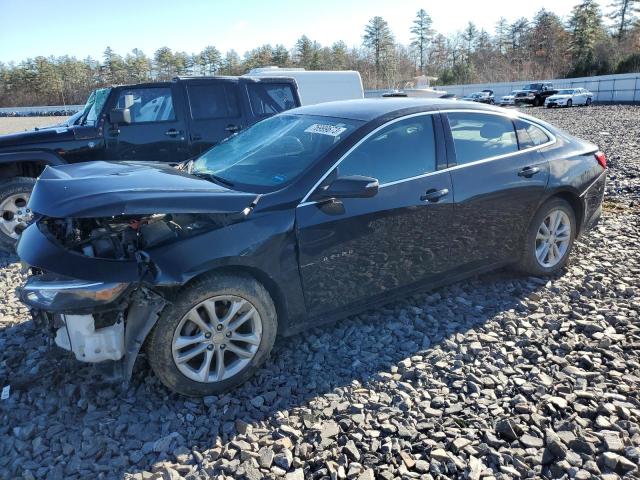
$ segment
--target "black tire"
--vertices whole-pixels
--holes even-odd
[[[540,276],[551,275],[558,272],[566,265],[572,249],[577,229],[576,224],[576,216],[572,207],[566,200],[556,197],[549,200],[542,205],[530,223],[525,237],[521,259],[516,265],[517,269],[526,274],[536,276]],[[546,267],[540,264],[536,257],[536,238],[539,228],[544,220],[552,211],[558,209],[566,213],[570,221],[571,228],[568,246],[561,260],[552,267]]]
[[[592,100],[591,98],[587,98],[585,105],[586,106],[590,106],[592,104]]]
[[[533,104],[534,107],[538,107],[542,105],[543,103],[542,99],[539,97],[535,97]]]
[[[14,177],[0,182],[0,206],[10,197],[16,195],[24,194],[24,201],[28,199],[35,184],[36,179],[28,177]],[[0,249],[12,252],[14,252],[17,243],[17,239],[9,236],[0,228]],[[0,212],[0,221],[4,221],[9,220],[9,216],[14,217],[14,213],[4,210]],[[26,202],[24,206],[26,207]]]
[[[191,282],[181,289],[174,301],[165,308],[149,336],[146,349],[150,366],[163,384],[177,393],[188,396],[199,396],[216,395],[233,388],[247,381],[266,360],[269,356],[275,341],[277,330],[277,316],[274,304],[267,290],[253,278],[247,275],[210,274]],[[190,379],[179,370],[172,356],[172,343],[175,330],[186,313],[201,302],[216,295],[231,295],[238,296],[251,303],[259,313],[262,323],[262,335],[260,343],[254,356],[246,367],[231,377],[219,382],[205,383]]]
[[[573,107],[572,106],[572,101],[573,100],[569,99],[566,104],[567,108]]]

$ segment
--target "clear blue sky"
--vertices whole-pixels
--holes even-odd
[[[408,44],[410,24],[418,9],[423,8],[432,16],[435,29],[446,34],[461,30],[470,19],[480,27],[491,31],[501,15],[512,21],[521,16],[530,17],[543,6],[564,18],[579,0],[526,0],[522,2],[509,0],[323,0],[319,2],[284,0],[239,0],[235,1],[205,0],[113,0],[96,2],[89,0],[0,0],[0,62],[19,61],[40,55],[69,55],[83,58],[89,55],[100,59],[107,44],[122,55],[137,47],[149,55],[162,46],[190,53],[198,52],[207,45],[213,45],[222,51],[234,49],[241,55],[251,48],[266,43],[281,43],[290,48],[301,35],[305,34],[324,45],[330,45],[333,41],[344,40],[349,46],[360,45],[364,26],[372,16],[381,15],[388,21],[397,39]]]

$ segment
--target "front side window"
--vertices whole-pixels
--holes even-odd
[[[453,138],[457,161],[459,165],[519,151],[513,123],[511,119],[498,115],[468,112],[452,112],[447,115]]]
[[[360,175],[376,178],[382,184],[414,177],[428,173],[436,170],[436,152],[433,119],[433,115],[422,115],[401,120],[391,124],[372,135],[348,155],[338,166],[339,176]]]
[[[266,192],[278,189],[289,183],[348,137],[363,122],[338,118],[284,114],[271,117],[262,121],[214,146],[195,161],[191,169],[191,173],[205,177],[210,177],[214,180],[246,191]]]
[[[253,113],[258,117],[263,116],[272,115],[296,107],[292,86],[288,83],[276,83],[258,82],[247,84],[247,88],[250,102]]]
[[[540,128],[530,123],[519,120],[517,120],[516,125],[517,135],[520,149],[530,148],[544,144],[550,141],[550,139],[546,133]]]
[[[208,84],[187,85],[187,89],[191,111],[191,117],[196,120],[240,117],[237,89],[237,86],[232,84],[218,83],[212,82]]]
[[[116,108],[121,109],[129,108],[132,124],[139,123],[162,122],[175,120],[171,89],[167,87],[155,87],[151,88],[144,88],[124,89],[119,92]]]

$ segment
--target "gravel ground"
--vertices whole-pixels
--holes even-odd
[[[460,478],[639,478],[640,448],[640,296],[640,210],[638,206],[640,154],[640,107],[594,107],[552,111],[536,109],[533,113],[598,144],[608,153],[611,169],[603,222],[577,245],[571,262],[562,275],[550,279],[524,278],[506,270],[414,296],[344,320],[335,325],[279,341],[270,361],[251,382],[226,395],[191,401],[168,393],[142,361],[128,390],[99,384],[93,379],[94,367],[79,365],[60,350],[49,350],[12,293],[22,277],[18,265],[5,258],[0,274],[0,384],[11,384],[10,399],[0,401],[0,478],[113,478],[146,479],[262,478],[403,479]]]
[[[51,116],[37,117],[0,117],[0,135],[25,131],[26,130],[30,130],[36,127],[41,127],[48,126],[60,123],[67,119],[69,117],[61,116]]]

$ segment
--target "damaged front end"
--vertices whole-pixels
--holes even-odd
[[[163,274],[162,269],[153,259],[158,250],[197,236],[241,221],[251,213],[259,198],[235,194],[229,202],[220,187],[200,179],[186,178],[163,167],[149,168],[149,176],[157,175],[158,183],[175,182],[186,184],[177,190],[162,191],[159,187],[131,188],[124,184],[117,185],[117,190],[95,190],[100,185],[93,176],[94,188],[86,194],[87,202],[82,202],[80,189],[87,188],[78,177],[63,183],[58,180],[72,172],[71,166],[59,169],[47,169],[37,183],[30,203],[36,219],[23,233],[18,246],[18,254],[31,273],[24,286],[16,289],[21,301],[30,307],[33,318],[51,337],[56,345],[73,353],[77,360],[93,363],[113,361],[121,380],[129,380],[138,353],[159,315],[180,283],[179,279]],[[141,213],[145,202],[173,213]],[[118,178],[139,173],[137,168],[122,166]],[[75,195],[79,202],[76,209],[65,199]],[[104,216],[110,210],[120,212],[112,216]],[[188,213],[189,206],[194,206],[195,213]],[[115,167],[109,165],[110,176]],[[206,200],[198,203],[205,193]]]

